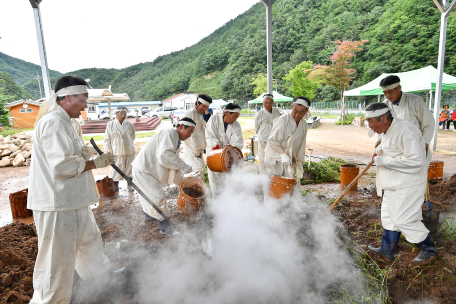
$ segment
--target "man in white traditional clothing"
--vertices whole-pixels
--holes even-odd
[[[37,123],[34,132],[33,150],[27,208],[33,210],[38,239],[38,253],[34,269],[33,282],[34,291],[31,303],[70,303],[75,269],[81,278],[85,280],[99,276],[110,269],[109,259],[104,255],[101,234],[95,221],[90,205],[98,202],[98,195],[89,170],[105,167],[115,162],[113,156],[107,153],[90,160],[92,155],[73,126],[70,118],[78,118],[82,110],[87,107],[86,101],[88,97],[87,82],[78,77],[66,76],[59,79],[55,87],[55,92],[48,101],[46,113]]]
[[[280,116],[275,122],[270,133],[265,150],[265,160],[264,164],[265,172],[271,175],[277,175],[297,179],[299,185],[303,175],[303,164],[305,153],[306,138],[308,127],[307,123],[304,117],[307,113],[310,107],[311,103],[309,99],[303,96],[298,96],[293,99],[291,112]]]
[[[258,139],[258,157],[259,169],[260,173],[264,173],[264,166],[265,150],[268,139],[275,119],[281,116],[280,112],[277,108],[273,108],[273,104],[274,102],[272,94],[265,94],[263,97],[263,104],[264,108],[257,112],[254,123],[255,131],[257,135]]]
[[[381,247],[375,248],[369,245],[369,249],[385,256],[389,259],[393,259],[393,253],[398,244],[401,232],[409,242],[414,243],[421,249],[420,253],[412,262],[419,263],[429,260],[437,255],[438,251],[428,231],[422,222],[422,205],[427,183],[427,169],[428,165],[425,150],[425,140],[417,126],[403,119],[395,117],[389,107],[384,103],[373,103],[366,108],[366,118],[370,128],[378,134],[382,134],[381,144],[375,149],[374,160],[377,167],[376,183],[378,196],[382,196],[382,190],[384,191],[381,209],[381,219],[384,230]]]
[[[432,140],[435,126],[435,120],[432,113],[426,105],[426,104],[422,98],[414,94],[401,92],[400,78],[395,75],[390,75],[381,80],[380,85],[386,98],[387,98],[384,102],[391,110],[395,117],[408,121],[418,127],[422,134],[424,139],[426,150],[431,140]],[[382,135],[380,133],[377,137],[376,147],[380,144]],[[428,159],[431,160],[431,154],[429,150]]]
[[[184,157],[186,162],[192,167],[194,171],[198,173],[201,178],[204,178],[205,172],[205,163],[203,157],[203,153],[206,148],[206,144],[205,133],[206,123],[203,118],[203,114],[209,107],[212,102],[212,98],[205,94],[200,94],[197,99],[195,103],[195,107],[186,112],[185,117],[191,118],[196,124],[195,130],[190,138],[187,139],[184,143]]]
[[[134,142],[136,135],[134,124],[127,120],[126,121],[127,112],[128,112],[127,108],[123,106],[118,106],[116,112],[116,118],[108,123],[106,127],[104,141],[104,150],[114,155],[115,163],[119,169],[131,178],[132,174],[132,163],[136,156],[136,148]],[[119,190],[118,184],[123,178],[120,174],[111,167],[110,170],[110,175],[114,181],[115,191]],[[129,192],[134,190],[129,183],[127,186]]]
[[[222,113],[218,114],[212,115],[208,122],[206,129],[206,151],[208,153],[214,149],[219,149],[231,146],[241,149],[244,147],[244,143],[243,139],[241,126],[237,120],[240,114],[241,108],[238,104],[232,103],[228,103]],[[208,176],[212,195],[214,199],[220,194],[223,189],[226,173],[214,172],[208,168]]]
[[[196,127],[196,123],[188,117],[184,117],[178,123],[176,128],[166,128],[161,130],[156,134],[145,144],[132,164],[133,168],[132,176],[135,183],[160,210],[168,216],[169,212],[165,193],[163,187],[174,184],[179,185],[183,175],[193,171],[192,167],[179,158],[179,154],[181,142],[186,140],[191,137]],[[160,229],[160,233],[169,235],[173,233],[169,223],[140,195],[140,202],[145,215],[145,219],[151,221],[157,221]]]

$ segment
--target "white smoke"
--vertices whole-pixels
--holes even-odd
[[[291,200],[264,200],[260,193],[265,183],[264,176],[240,171],[227,176],[225,189],[216,200],[207,202],[206,210],[212,220],[212,227],[209,231],[212,248],[211,258],[205,255],[201,249],[195,250],[195,244],[201,244],[201,232],[189,230],[183,232],[171,242],[177,244],[170,249],[145,259],[139,275],[139,299],[141,303],[314,303],[326,303],[330,300],[328,293],[336,286],[342,286],[350,291],[361,288],[358,274],[352,266],[352,262],[345,247],[336,235],[337,220],[330,215],[323,218],[326,206],[309,201],[302,200],[299,191],[294,194],[289,207],[283,207]]]

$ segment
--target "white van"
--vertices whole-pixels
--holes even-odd
[[[178,109],[177,107],[160,107],[151,112],[147,113],[147,117],[153,117],[157,118],[164,119],[170,118],[170,114],[174,111]]]

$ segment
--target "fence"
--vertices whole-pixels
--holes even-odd
[[[342,102],[340,101],[336,101],[334,102],[312,102],[311,106],[312,106],[313,109],[335,109],[339,108],[339,110],[342,106]],[[345,107],[348,109],[363,109],[367,106],[365,101],[347,101],[349,100],[345,101]]]

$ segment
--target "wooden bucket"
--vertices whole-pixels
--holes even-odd
[[[340,168],[340,172],[341,188],[344,189],[359,175],[359,165],[347,164],[345,165],[341,165]],[[359,183],[355,183],[350,190],[356,190]]]
[[[223,149],[217,149],[210,151],[207,155],[207,164],[209,169],[214,172],[229,172],[233,166],[236,166],[243,163],[243,155],[241,150],[235,147],[230,146]]]
[[[33,216],[33,211],[28,209],[27,210],[27,205],[28,189],[26,189],[21,191],[9,194],[10,203],[12,214],[13,219],[21,219],[28,218],[32,216]]]
[[[437,179],[441,180],[443,178],[443,174],[444,162],[442,161],[431,161],[431,162],[428,169],[428,179]]]
[[[291,196],[297,183],[296,179],[292,178],[283,177],[283,176],[274,175],[271,180],[269,190],[269,196],[273,198],[279,199],[285,195],[287,195]]]
[[[199,210],[199,208],[203,205],[207,195],[205,189],[205,184],[200,178],[194,177],[189,177],[187,178],[183,178],[179,186],[179,194],[177,202],[177,207],[178,211],[184,214],[191,214]]]

